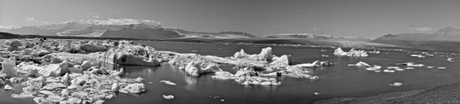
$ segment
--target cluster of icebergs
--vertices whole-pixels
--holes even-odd
[[[154,50],[149,47],[143,47],[132,45],[128,41],[110,42],[106,41],[102,43],[91,41],[67,41],[62,40],[52,41],[39,41],[39,44],[33,44],[33,42],[25,40],[8,40],[0,49],[1,53],[8,53],[1,55],[2,67],[0,71],[0,86],[4,86],[4,90],[14,90],[8,82],[14,84],[23,84],[22,93],[10,95],[14,98],[31,98],[37,103],[61,103],[68,104],[93,103],[98,104],[103,103],[105,99],[110,99],[115,97],[116,93],[130,93],[137,94],[145,92],[145,86],[142,82],[142,78],[133,79],[119,77],[125,73],[123,69],[114,70],[106,68],[108,64],[123,65],[147,65],[158,66],[162,59],[154,55]]]
[[[345,52],[339,47],[336,49],[335,49],[333,54],[339,56],[344,56],[359,57],[368,57],[368,55],[366,51],[364,50],[358,50],[350,49],[350,50],[349,52]]]
[[[422,67],[426,65],[420,64],[416,64],[412,62],[401,63],[397,63],[397,65],[405,66],[407,67],[403,68],[396,66],[387,66],[387,68],[386,69],[382,69],[382,66],[376,65],[374,65],[372,66],[364,62],[360,61],[358,63],[354,64],[350,64],[347,66],[354,66],[363,67],[367,70],[376,72],[380,72],[393,73],[397,71],[411,70],[416,68],[414,67]]]
[[[262,85],[266,86],[275,85],[280,85],[281,83],[276,80],[276,77],[283,76],[293,77],[298,78],[317,79],[320,77],[312,75],[313,69],[311,68],[326,66],[333,66],[334,64],[329,61],[316,61],[312,63],[306,63],[294,65],[291,65],[292,61],[290,55],[283,55],[279,57],[272,54],[272,48],[268,47],[263,48],[260,54],[248,54],[242,49],[241,51],[237,52],[231,57],[203,56],[198,54],[194,54],[174,53],[174,57],[167,59],[169,63],[178,67],[178,69],[182,70],[190,76],[196,77],[208,73],[214,73],[214,76],[211,78],[222,80],[234,80],[239,83],[245,85]],[[235,66],[236,73],[231,73],[220,68],[219,69],[220,64],[227,64]]]

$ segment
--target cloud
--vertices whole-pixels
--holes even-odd
[[[24,21],[29,22],[37,22],[37,20],[33,17],[28,17],[24,19],[26,20]]]
[[[0,29],[6,29],[6,30],[15,28],[15,26],[1,26],[0,24]]]
[[[415,27],[414,29],[418,31],[426,32],[429,31],[434,30],[430,27]]]
[[[142,20],[143,23],[149,23],[160,24],[162,23],[157,21],[151,20]]]

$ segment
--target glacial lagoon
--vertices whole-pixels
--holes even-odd
[[[187,75],[181,70],[167,63],[162,63],[160,67],[132,66],[122,66],[125,70],[124,77],[133,78],[142,77],[146,88],[146,92],[141,94],[119,94],[115,97],[104,102],[108,104],[136,104],[157,103],[164,104],[173,103],[177,104],[220,103],[240,104],[247,103],[263,103],[267,104],[294,103],[310,103],[317,100],[329,98],[342,97],[353,97],[370,96],[388,92],[405,91],[430,88],[441,85],[450,83],[459,82],[460,76],[460,69],[459,58],[457,54],[426,51],[435,55],[422,58],[410,56],[413,54],[422,54],[422,52],[403,49],[404,50],[379,50],[380,54],[375,54],[369,53],[369,57],[357,57],[337,56],[333,55],[334,48],[326,47],[310,47],[294,46],[272,45],[237,44],[195,43],[165,42],[149,42],[139,42],[159,50],[172,51],[182,53],[196,53],[204,55],[213,55],[223,57],[233,56],[234,53],[244,49],[246,53],[253,54],[258,54],[262,48],[269,47],[273,48],[273,54],[278,55],[282,55],[287,54],[292,56],[292,61],[297,64],[304,63],[310,63],[316,60],[327,61],[331,61],[335,64],[334,66],[313,68],[315,76],[319,76],[319,79],[313,80],[288,77],[278,77],[277,80],[283,83],[277,86],[262,86],[244,85],[237,83],[233,80],[221,80],[211,78],[212,74],[208,74],[198,77],[191,77]],[[360,61],[365,62],[371,65],[379,65],[385,68],[388,66],[399,66],[395,63],[413,62],[427,65],[422,67],[416,67],[410,70],[399,71],[392,73],[368,71],[364,68],[347,65],[357,63]],[[21,89],[20,85],[15,86],[13,91],[0,90],[0,104],[34,104],[34,101],[30,99],[19,99],[11,98],[11,93],[20,93]],[[221,65],[221,68],[232,73],[237,72],[230,66]],[[164,83],[160,83],[161,80],[167,80],[175,83],[178,85],[169,85]],[[162,95],[173,95],[175,99],[165,99]],[[389,86],[395,82],[401,82],[402,86]],[[453,62],[446,61],[449,57],[453,57]],[[437,67],[445,67],[445,69],[440,69]],[[342,48],[347,51],[350,48]],[[427,66],[433,66],[433,68],[425,67]]]

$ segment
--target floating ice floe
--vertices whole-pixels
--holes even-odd
[[[424,58],[425,56],[424,55],[416,54],[411,54],[412,57]]]
[[[397,87],[402,85],[402,83],[400,82],[395,82],[392,84],[389,85],[392,86]]]
[[[160,83],[165,83],[165,84],[174,86],[178,84],[175,83],[167,80],[161,80]]]
[[[142,83],[132,83],[134,84],[129,84],[125,87],[119,90],[119,92],[126,93],[132,93],[137,94],[145,92],[145,85]]]
[[[163,98],[170,100],[176,98],[172,95],[163,95]]]
[[[392,73],[396,72],[395,71],[395,70],[386,69],[384,70],[383,71],[383,72]]]
[[[434,56],[434,54],[431,54],[427,52],[423,52],[420,54],[423,54],[427,56]]]
[[[455,58],[447,58],[447,61],[451,62],[455,62],[452,60]]]
[[[10,85],[5,85],[4,88],[6,90],[13,90],[13,87],[9,86]]]
[[[387,69],[392,70],[399,71],[403,71],[405,70],[401,68],[396,66],[387,66]]]
[[[319,95],[321,93],[317,92],[314,92],[314,95]]]
[[[371,71],[376,71],[381,69],[382,66],[376,65],[375,65],[371,67],[370,66],[365,69]]]
[[[339,47],[336,49],[335,50],[333,54],[339,56],[344,56],[359,57],[367,57],[368,55],[366,51],[362,50],[358,50],[350,49],[350,50],[349,52],[345,52]]]
[[[381,52],[377,50],[373,50],[375,51],[370,51],[367,53],[379,54]]]
[[[306,68],[316,67],[325,66],[332,66],[335,64],[330,61],[321,61],[317,60],[311,63],[306,63],[294,65],[295,66]]]
[[[370,65],[364,62],[360,61],[359,62],[355,64],[355,66],[364,67],[370,67]]]
[[[404,63],[397,63],[397,65],[402,65],[410,67],[422,67],[426,65],[422,64],[416,64],[413,62],[408,62]]]
[[[413,67],[406,67],[405,69],[411,70],[412,69],[416,69]]]

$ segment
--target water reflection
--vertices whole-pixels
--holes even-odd
[[[186,84],[184,87],[184,89],[188,90],[189,91],[196,91],[196,86],[198,85],[196,85],[198,81],[198,79],[197,78],[185,75],[184,76],[184,77]]]

